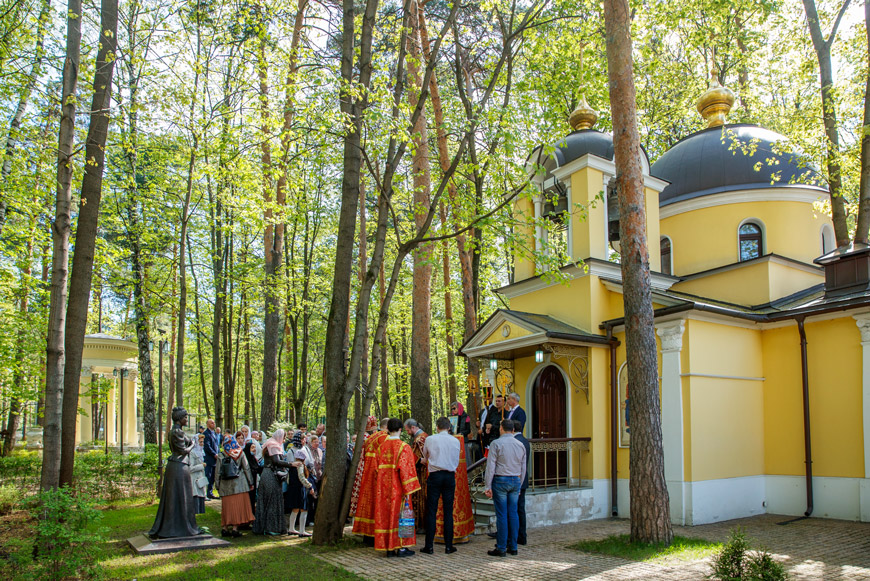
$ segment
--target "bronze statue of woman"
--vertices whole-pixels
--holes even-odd
[[[188,422],[188,414],[183,407],[175,407],[172,411],[173,424],[170,430],[168,440],[171,454],[168,459],[160,498],[160,502],[154,524],[147,535],[152,538],[168,538],[193,536],[202,533],[196,523],[192,487],[189,472],[188,456],[194,445],[193,441],[184,433],[183,428]]]

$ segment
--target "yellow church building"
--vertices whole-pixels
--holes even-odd
[[[673,523],[701,524],[766,513],[870,521],[870,246],[835,247],[831,218],[818,208],[829,197],[817,174],[789,150],[785,137],[755,125],[725,123],[733,98],[730,90],[713,86],[697,103],[709,127],[684,138],[651,164],[643,154],[646,214],[660,379],[664,460]],[[537,194],[516,200],[512,209],[526,247],[537,252],[514,252],[514,283],[497,290],[510,307],[496,311],[461,348],[462,355],[483,360],[481,385],[519,394],[528,418],[524,432],[533,442],[533,488],[526,502],[530,521],[545,524],[628,514],[629,451],[631,444],[630,391],[625,366],[623,305],[615,196],[609,187],[615,175],[612,136],[594,129],[596,114],[584,101],[570,118],[574,131],[555,144],[537,148],[529,158],[529,175]]]

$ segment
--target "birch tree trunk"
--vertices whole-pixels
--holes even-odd
[[[81,22],[82,12],[80,0],[69,0],[67,11],[67,34],[66,53],[63,71],[61,116],[58,143],[58,161],[55,220],[52,226],[52,257],[49,316],[47,334],[46,361],[46,381],[44,411],[44,446],[41,485],[42,489],[57,488],[60,479],[63,381],[65,358],[65,336],[71,200],[71,187],[73,170],[72,151],[75,127],[77,81],[80,64]]]
[[[633,80],[629,8],[627,0],[604,0],[604,7],[609,86],[613,125],[614,157],[620,216],[621,263],[626,330],[626,358],[630,384],[632,388],[632,439],[630,453],[630,491],[631,541],[671,544],[673,537],[669,511],[669,499],[665,481],[658,383],[657,352],[650,284],[649,256],[647,242],[645,202],[640,145],[636,115],[636,94]]]

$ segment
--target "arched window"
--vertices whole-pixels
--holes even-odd
[[[739,247],[740,261],[752,260],[761,256],[763,252],[763,239],[761,226],[752,222],[743,223],[739,228]]]
[[[663,236],[660,242],[661,272],[662,274],[671,275],[673,274],[672,261],[672,246],[670,238]]]
[[[836,246],[834,231],[830,224],[825,224],[821,227],[820,236],[820,246],[821,254],[824,255],[834,250]]]

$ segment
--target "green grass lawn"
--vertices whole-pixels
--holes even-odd
[[[136,557],[125,539],[147,531],[151,527],[157,509],[155,505],[103,511],[102,525],[108,529],[107,540],[101,561],[106,577],[113,579],[176,579],[180,581],[257,579],[262,580],[283,580],[299,576],[314,580],[341,579],[360,579],[356,575],[323,562],[313,556],[314,551],[309,542],[303,542],[293,537],[267,537],[252,535],[248,530],[242,538],[229,539],[233,547]],[[197,522],[218,536],[220,532],[220,514],[207,505],[206,515],[198,515]]]
[[[699,560],[711,555],[722,548],[722,544],[711,542],[705,540],[675,536],[673,543],[669,546],[658,544],[632,543],[629,539],[629,535],[616,535],[598,540],[584,540],[571,547],[584,552],[613,556],[635,561],[690,561]]]

